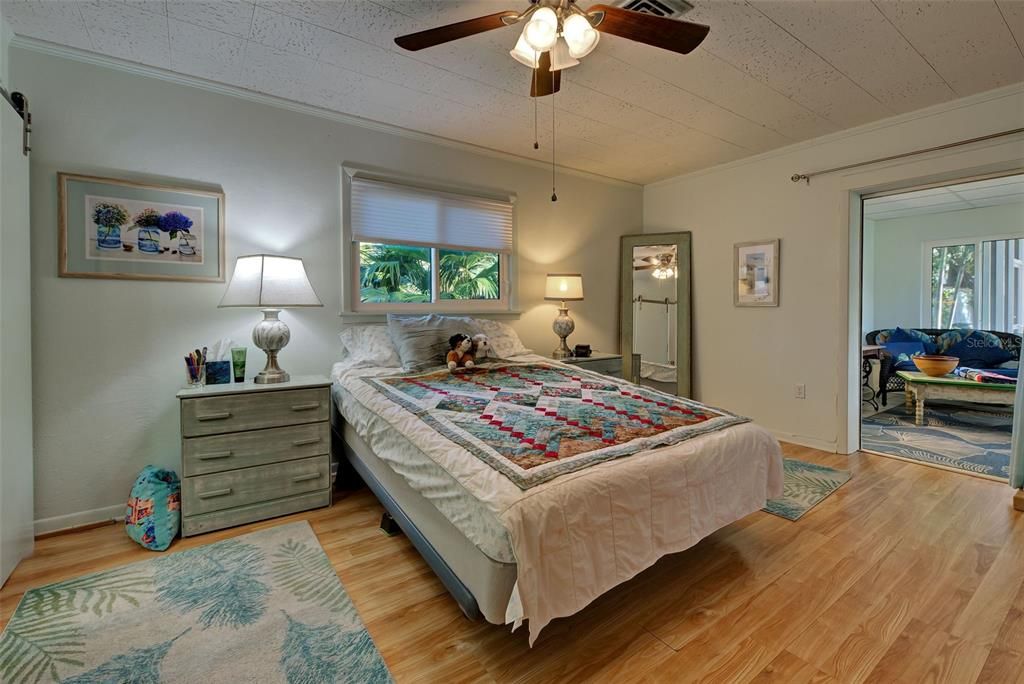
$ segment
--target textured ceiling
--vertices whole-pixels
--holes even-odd
[[[711,35],[692,55],[682,56],[608,35],[580,66],[564,71],[562,92],[554,96],[557,156],[559,164],[641,184],[766,151],[798,141],[1024,80],[1024,0],[947,0],[936,2],[881,0],[697,0],[687,19],[711,25]],[[528,92],[530,72],[507,55],[518,35],[513,26],[416,53],[403,52],[392,43],[394,36],[499,10],[527,7],[526,0],[225,0],[0,0],[2,11],[17,34],[169,70],[526,157],[550,159],[551,97],[540,101],[540,152],[533,151],[534,108]]]
[[[949,212],[982,207],[1011,204],[1019,205],[1021,225],[1024,229],[1024,175],[1014,175],[896,194],[864,201],[864,217],[876,220],[883,220],[916,215]]]

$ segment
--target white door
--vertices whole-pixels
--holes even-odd
[[[6,580],[20,560],[30,554],[33,548],[33,472],[30,289],[29,164],[29,158],[22,153],[22,120],[9,103],[0,96],[0,586]]]

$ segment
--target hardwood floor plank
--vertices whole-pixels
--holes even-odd
[[[552,622],[530,650],[524,628],[511,635],[506,627],[467,620],[405,536],[387,537],[377,529],[382,509],[367,490],[339,496],[332,507],[176,541],[168,554],[292,521],[309,521],[398,682],[685,682],[917,682],[1024,682],[1024,515],[1011,511],[1012,490],[1001,484],[873,455],[842,456],[784,444],[786,456],[853,471],[853,479],[795,523],[760,511],[708,537],[691,549],[669,557],[598,599],[578,615]],[[5,625],[26,589],[155,557],[129,540],[120,527],[112,525],[44,538],[0,590],[0,626]]]

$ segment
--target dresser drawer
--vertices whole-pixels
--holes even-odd
[[[615,359],[601,359],[589,361],[576,361],[575,364],[584,369],[589,371],[603,374],[618,378],[622,378],[622,361],[620,357]]]
[[[182,445],[183,475],[188,477],[305,458],[328,453],[330,446],[330,430],[327,422],[201,437],[185,438]]]
[[[252,504],[204,514],[184,517],[182,521],[182,535],[186,537],[225,528],[331,505],[331,491],[327,489],[257,504]]]
[[[189,398],[181,400],[181,423],[183,436],[190,437],[325,421],[329,418],[329,392],[327,388],[283,391],[271,391],[200,398]]]
[[[330,479],[330,456],[323,455],[300,460],[185,478],[182,482],[182,498],[183,514],[189,516],[267,501],[319,490],[329,489]]]

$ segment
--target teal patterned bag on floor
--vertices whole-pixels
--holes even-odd
[[[175,472],[150,465],[141,471],[132,488],[125,517],[125,526],[128,536],[147,549],[162,551],[167,549],[177,535],[180,527],[180,480]]]

